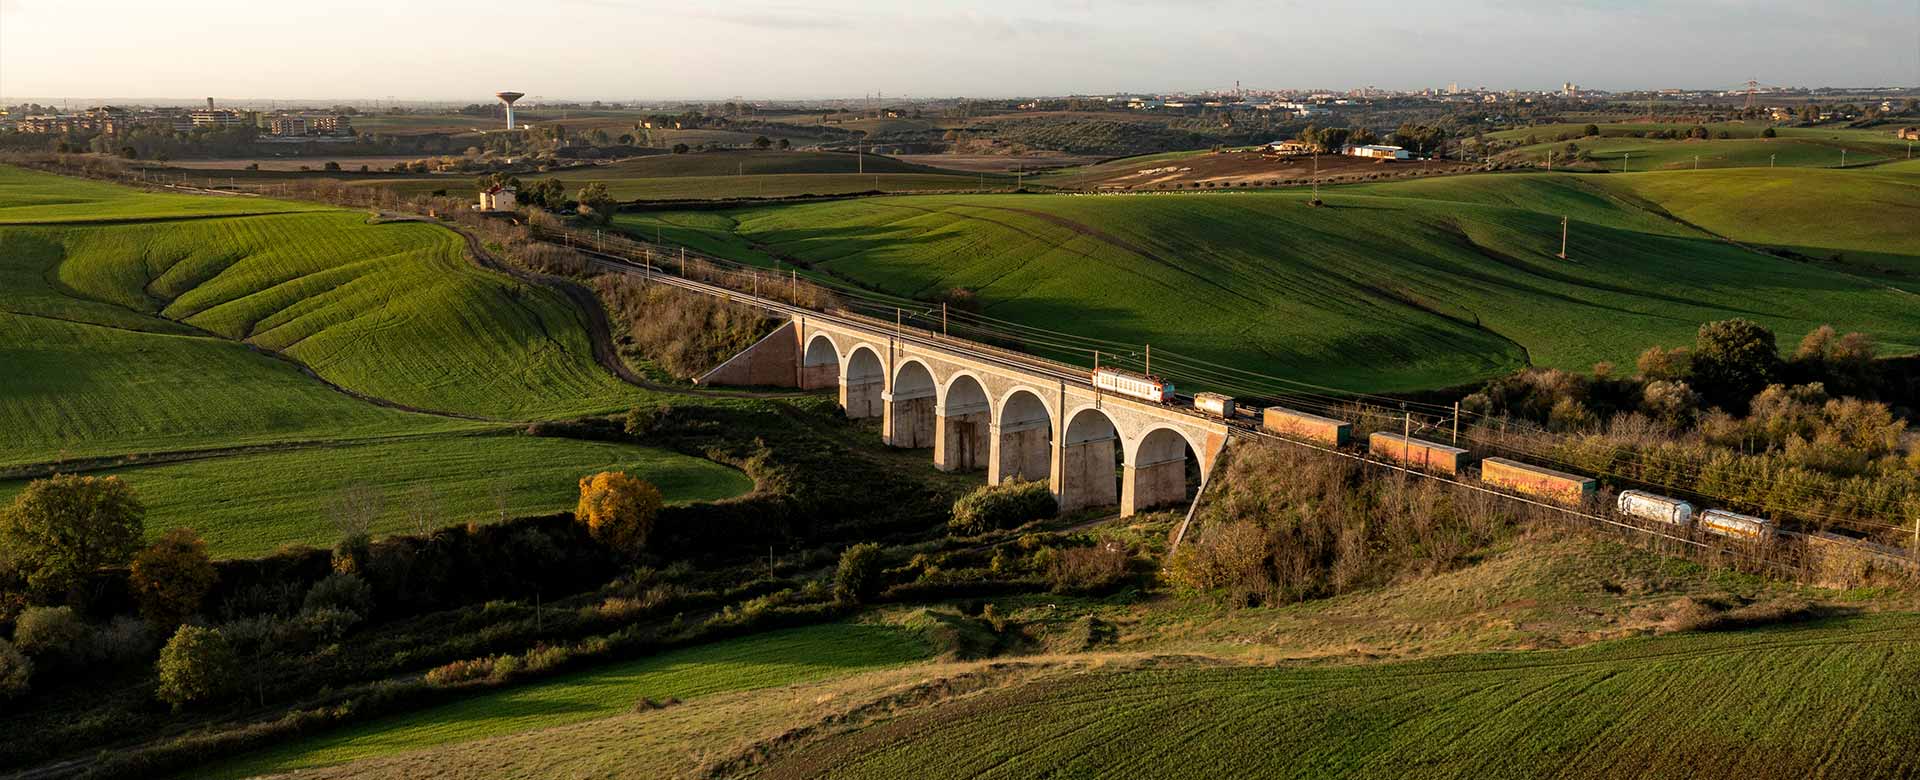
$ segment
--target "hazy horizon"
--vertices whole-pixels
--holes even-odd
[[[928,2],[904,8],[840,0],[797,3],[748,0],[717,10],[646,1],[558,0],[541,13],[496,0],[415,2],[398,8],[362,0],[264,7],[235,0],[195,0],[162,6],[122,2],[92,3],[84,20],[52,0],[0,0],[0,98],[193,102],[209,95],[233,101],[484,102],[502,88],[526,92],[531,100],[836,100],[878,92],[893,97],[992,97],[1229,89],[1237,80],[1250,89],[1377,87],[1394,91],[1444,86],[1551,89],[1566,81],[1612,91],[1654,88],[1731,89],[1752,78],[1773,86],[1912,87],[1920,83],[1920,1],[1873,0],[1815,5],[1765,0],[1707,0],[1685,4],[1577,2],[1520,6],[1493,0],[1386,9],[1357,22],[1353,6],[1223,0],[1171,4],[1133,0],[989,0],[980,3]]]

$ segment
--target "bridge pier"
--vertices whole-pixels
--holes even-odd
[[[935,445],[935,395],[932,389],[915,392],[881,392],[884,407],[883,430],[883,439],[889,446],[912,449],[929,447]]]
[[[1117,436],[1105,436],[1064,444],[1058,448],[1056,468],[1057,472],[1051,483],[1062,513],[1068,513],[1091,507],[1107,506],[1119,503],[1114,468]]]
[[[869,379],[851,379],[843,378],[840,384],[840,403],[849,419],[864,419],[883,416],[884,404],[884,379],[876,377]]]
[[[1043,419],[1004,425],[991,425],[989,439],[988,477],[991,484],[999,484],[1014,479],[1037,481],[1049,478],[1052,443],[1049,436],[1051,422]]]
[[[936,406],[936,415],[934,445],[934,462],[941,471],[971,471],[989,465],[990,407],[986,402],[959,406]]]
[[[1175,457],[1151,463],[1125,465],[1122,482],[1121,515],[1128,516],[1162,506],[1184,502],[1186,498],[1186,458],[1184,452]]]

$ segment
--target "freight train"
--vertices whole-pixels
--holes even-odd
[[[1775,524],[1768,519],[1717,509],[1698,512],[1690,502],[1639,490],[1624,490],[1617,496],[1614,508],[1620,515],[1660,523],[1686,533],[1696,528],[1701,532],[1739,541],[1765,543],[1774,540]],[[1203,392],[1195,396],[1192,405],[1198,413],[1237,422],[1242,414],[1257,417],[1259,430],[1337,449],[1350,445],[1351,424],[1338,420],[1277,406],[1257,410],[1235,406],[1234,398]],[[1496,456],[1479,460],[1479,481],[1505,490],[1566,506],[1583,506],[1598,490],[1595,479]],[[1464,476],[1473,461],[1466,449],[1387,432],[1375,432],[1368,438],[1367,451],[1374,456],[1450,476]],[[1157,403],[1177,403],[1172,385],[1155,377],[1099,368],[1094,374],[1095,387]]]

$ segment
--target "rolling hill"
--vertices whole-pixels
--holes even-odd
[[[1913,306],[1911,280],[1872,271],[1908,261],[1910,242],[1885,245],[1869,265],[1809,264],[1754,251],[1725,239],[1770,243],[1786,235],[1744,237],[1735,209],[1701,208],[1684,193],[1745,192],[1770,173],[1788,190],[1822,191],[1831,212],[1857,211],[1854,220],[1796,232],[1797,246],[1851,249],[1882,244],[1855,231],[1861,223],[1898,231],[1886,204],[1910,210],[1920,199],[1905,177],[1799,169],[1769,172],[1683,172],[1618,178],[1543,174],[1460,176],[1326,189],[1327,208],[1311,208],[1300,191],[1118,196],[1024,195],[889,197],[699,213],[652,212],[622,221],[636,233],[650,235],[656,224],[703,235],[702,247],[766,263],[770,253],[875,290],[929,299],[955,287],[973,290],[985,314],[1025,326],[1156,347],[1156,366],[1179,381],[1183,366],[1172,353],[1352,390],[1407,390],[1468,383],[1530,365],[1583,369],[1598,361],[1628,362],[1650,343],[1685,343],[1701,321],[1751,317],[1792,338],[1822,323],[1870,332],[1895,352],[1920,348],[1920,308]],[[1570,260],[1558,259],[1561,215],[1571,217]],[[1029,335],[1041,352],[1047,337]]]

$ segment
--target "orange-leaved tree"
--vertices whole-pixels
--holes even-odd
[[[144,617],[163,629],[176,626],[198,611],[203,601],[219,578],[207,552],[204,540],[190,528],[174,528],[134,556],[129,577],[130,584]]]
[[[616,549],[628,552],[636,552],[644,547],[653,529],[655,519],[663,504],[661,492],[650,483],[622,472],[602,472],[580,480],[580,496],[575,515],[578,521],[586,524],[595,539]]]

